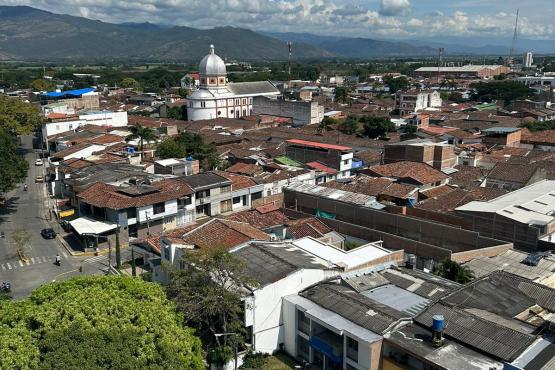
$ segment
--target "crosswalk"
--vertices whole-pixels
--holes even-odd
[[[55,259],[55,256],[32,256],[34,257],[29,257],[28,261],[24,262],[20,260],[8,261],[0,263],[0,271],[6,271],[13,270],[26,267],[28,266],[41,264],[46,263],[54,263]],[[68,255],[64,252],[59,256],[63,259],[67,259]]]
[[[103,262],[107,264],[108,260],[108,256],[104,255],[98,255],[100,256],[96,256],[88,258],[83,261],[83,263],[87,263],[91,264],[96,263]]]

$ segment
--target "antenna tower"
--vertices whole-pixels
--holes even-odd
[[[516,16],[514,31],[510,50],[508,59],[507,60],[507,65],[509,66],[514,63],[513,62],[513,56],[516,44],[518,32],[519,9],[517,9]]]
[[[438,65],[437,82],[439,85],[440,81],[440,77],[441,67],[442,57],[444,50],[444,48],[438,48]]]

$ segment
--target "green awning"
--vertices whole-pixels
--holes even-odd
[[[301,163],[294,160],[286,156],[279,156],[274,159],[275,161],[288,166],[299,167],[303,167],[303,165]]]
[[[325,218],[330,219],[336,219],[336,214],[332,213],[330,213],[320,210],[322,209],[317,209],[316,214],[317,217]]]

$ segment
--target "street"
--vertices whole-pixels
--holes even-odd
[[[29,170],[27,180],[28,190],[24,191],[23,183],[14,190],[6,194],[6,205],[0,209],[0,232],[4,232],[4,237],[0,239],[0,281],[10,281],[12,286],[12,298],[17,299],[27,297],[34,289],[43,284],[57,280],[62,280],[80,274],[92,274],[101,273],[97,263],[83,263],[86,257],[74,257],[55,239],[44,240],[40,233],[43,228],[53,227],[56,233],[59,229],[47,220],[47,198],[44,183],[35,183],[35,176],[39,175],[44,176],[44,166],[35,166],[36,153],[32,149],[32,136],[23,136],[21,146],[25,158],[29,163]],[[20,260],[17,253],[17,247],[12,237],[12,233],[18,230],[26,230],[30,235],[30,239],[23,251],[28,258],[27,264]],[[58,253],[61,258],[61,266],[55,265],[55,258]],[[78,270],[83,265],[82,272]]]

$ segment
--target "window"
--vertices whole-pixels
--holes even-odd
[[[309,344],[307,340],[299,335],[297,337],[297,354],[300,359],[308,360],[309,356]]]
[[[70,123],[69,126],[69,130],[72,130],[73,128],[73,124]]]
[[[223,213],[228,212],[232,210],[232,204],[231,200],[220,201],[220,213]]]
[[[210,84],[215,84],[216,82],[217,81],[213,78],[210,79]]]
[[[201,102],[201,107],[204,108],[206,108],[206,102],[204,101]]]
[[[298,330],[299,331],[308,335],[310,332],[310,321],[303,311],[298,310],[297,312],[297,316]]]
[[[183,208],[188,205],[191,205],[192,203],[192,198],[191,196],[187,196],[187,197],[179,199],[178,200],[178,208]]]
[[[247,104],[247,99],[245,98],[242,99],[242,103],[243,105]]]
[[[137,215],[136,208],[128,208],[126,211],[128,220],[129,219],[134,218],[136,218]]]
[[[196,194],[196,198],[199,199],[205,198],[210,196],[210,189],[206,189],[208,190],[198,191]]]
[[[220,117],[222,113],[219,109],[217,112],[218,117],[219,115]]]
[[[225,83],[225,79],[224,78],[220,78],[219,81],[220,84],[224,84]]]
[[[348,165],[350,161],[351,160],[344,160],[343,163],[344,165]]]
[[[358,341],[352,338],[347,336],[346,338],[347,342],[347,357],[350,359],[354,361],[358,361]]]
[[[201,78],[201,84],[205,84],[206,83],[206,79],[205,78]]]
[[[169,261],[171,256],[170,257],[171,250],[170,246],[168,246],[164,244],[163,243],[164,247],[164,255],[165,259]]]
[[[237,204],[241,203],[241,198],[239,195],[238,197],[234,197],[233,200],[233,204]]]
[[[231,185],[225,185],[227,186],[223,186],[220,188],[220,192],[223,193],[231,192]]]
[[[240,105],[240,99],[235,99],[235,105]]]
[[[157,203],[153,205],[153,210],[154,214],[158,214],[166,212],[165,211],[165,203],[163,202],[159,203]]]
[[[263,194],[262,195],[262,191],[254,193],[251,196],[251,201],[254,201],[258,199],[261,199]]]
[[[245,109],[243,109],[243,116],[246,116],[247,114],[247,110]]]

